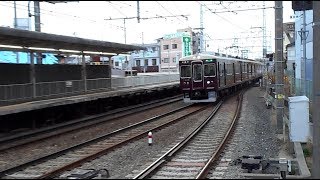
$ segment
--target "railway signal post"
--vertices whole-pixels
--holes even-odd
[[[152,133],[151,130],[148,134],[148,145],[151,146],[152,144],[152,140],[153,142],[152,137]]]

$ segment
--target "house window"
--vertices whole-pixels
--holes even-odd
[[[152,51],[155,52],[157,50],[156,47],[151,47]]]
[[[141,64],[140,60],[136,60],[136,66],[138,66],[138,68]]]
[[[148,66],[148,59],[145,59],[144,64],[146,66]]]
[[[169,45],[163,45],[163,50],[165,50],[169,49]]]
[[[169,58],[164,58],[164,63],[169,63]]]
[[[119,62],[115,62],[115,66],[119,66]]]
[[[157,59],[152,59],[152,65],[155,66],[157,61],[155,60]]]
[[[177,49],[177,44],[172,44],[172,49]]]
[[[173,57],[172,60],[172,62],[176,62],[176,57]]]

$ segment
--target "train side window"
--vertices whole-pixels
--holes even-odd
[[[216,74],[215,65],[213,64],[207,64],[205,65],[204,66],[204,76],[216,76]]]
[[[200,64],[195,64],[194,66],[193,64],[193,68],[194,72],[193,70],[193,76],[195,81],[201,81],[202,79],[202,65]]]
[[[182,78],[191,77],[191,66],[181,66],[180,72],[182,73],[180,73]]]
[[[226,64],[226,74],[228,75],[232,75],[233,74],[232,70],[233,72],[232,64]]]
[[[220,76],[223,76],[224,74],[224,69],[221,63],[220,65],[220,70],[219,68],[220,72]]]
[[[247,73],[246,66],[248,65],[245,63],[243,63],[243,68],[242,72],[245,73]]]
[[[239,74],[240,72],[239,66],[236,64],[235,65],[235,70],[236,74]]]

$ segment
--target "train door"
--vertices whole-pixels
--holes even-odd
[[[205,89],[209,90],[210,89],[214,89],[217,84],[216,71],[216,64],[214,63],[205,63],[203,67],[204,67],[204,77],[203,75],[204,85]]]
[[[203,77],[203,62],[201,61],[193,61],[192,63],[191,61],[192,71],[192,89],[202,89],[204,88]]]
[[[243,69],[242,71],[243,67],[242,69],[242,63],[244,62],[240,62],[239,64],[240,70],[240,80],[242,83],[243,79]]]
[[[223,87],[225,84],[225,72],[224,65],[221,63],[219,63],[219,87]]]
[[[251,77],[250,72],[251,74],[250,69],[250,65],[251,64],[247,63],[247,75],[249,80]]]
[[[233,75],[234,75],[233,79],[233,83],[237,82],[236,81],[236,74],[235,67],[235,63],[232,63]]]
[[[227,85],[227,78],[226,80],[227,74],[226,69],[226,65],[225,62],[223,68],[224,66],[224,85]]]
[[[221,69],[221,66],[220,68],[221,64],[218,62],[217,61],[218,66],[217,64],[218,72],[217,76],[218,80],[218,87],[222,86],[221,85],[221,77],[220,79],[221,71],[220,73]]]

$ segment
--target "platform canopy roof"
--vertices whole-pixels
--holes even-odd
[[[30,51],[31,50],[37,51],[47,52],[67,50],[75,51],[74,55],[75,54],[80,54],[84,52],[84,54],[105,54],[109,53],[119,54],[125,54],[131,51],[138,50],[144,50],[145,48],[141,46],[124,44],[105,41],[94,40],[68,36],[52,34],[40,32],[24,30],[12,28],[4,27],[0,27],[0,50]],[[6,46],[15,46],[24,47],[21,49],[14,49],[18,47],[11,48]],[[89,51],[92,53],[85,53]],[[81,53],[77,53],[78,50]],[[32,48],[29,47],[36,47]]]

